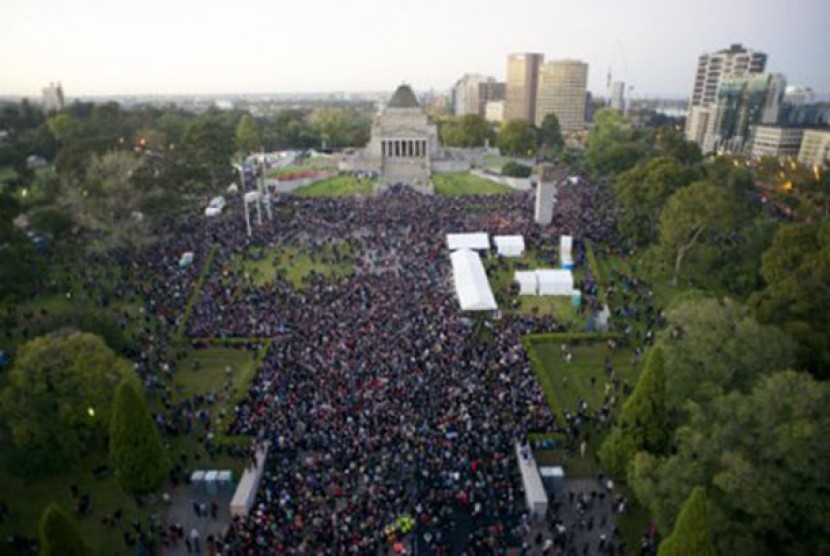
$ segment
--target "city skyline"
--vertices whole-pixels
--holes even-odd
[[[347,3],[324,0],[308,5],[273,5],[260,0],[244,0],[229,8],[183,0],[148,0],[141,4],[84,0],[72,4],[56,0],[12,0],[2,9],[8,23],[6,45],[0,55],[0,94],[36,97],[48,82],[61,81],[68,97],[101,95],[242,94],[393,90],[402,81],[419,90],[448,90],[464,73],[478,73],[505,80],[507,55],[535,51],[550,59],[575,58],[589,64],[588,91],[606,95],[606,74],[610,66],[614,79],[634,87],[632,96],[688,97],[698,56],[737,43],[769,54],[768,71],[785,73],[790,84],[810,87],[821,93],[830,92],[830,71],[818,53],[830,51],[830,37],[820,29],[830,14],[830,6],[820,0],[798,0],[794,2],[737,0],[727,4],[705,0],[694,5],[643,0],[627,3],[599,0],[587,5],[559,1],[521,0],[509,5],[458,0],[449,5],[434,0],[408,5],[362,0]]]

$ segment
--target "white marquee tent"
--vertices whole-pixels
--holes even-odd
[[[523,255],[525,248],[525,244],[523,236],[519,235],[506,235],[504,236],[494,236],[493,240],[500,256],[509,257],[519,257]]]
[[[453,268],[453,274],[456,292],[463,311],[497,310],[497,305],[482,263],[478,254],[470,249],[459,249],[450,255]]]
[[[560,238],[560,253],[571,253],[573,244],[573,237],[568,235],[561,235]]]
[[[574,289],[574,285],[573,276],[571,271],[562,269],[558,270],[542,269],[544,270],[536,270],[536,276],[538,281],[539,295],[553,295],[572,296]]]
[[[482,232],[478,233],[467,233],[447,234],[447,245],[449,250],[454,251],[460,249],[483,250],[488,250],[490,246],[489,237],[487,233]]]
[[[514,279],[519,285],[520,290],[518,295],[537,295],[538,291],[538,280],[535,271],[516,271],[514,275]]]

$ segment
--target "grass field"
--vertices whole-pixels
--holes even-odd
[[[341,175],[319,181],[307,186],[301,187],[294,191],[294,195],[301,197],[337,197],[360,196],[368,196],[372,194],[374,190],[375,180],[364,178],[359,178],[347,175]]]
[[[319,156],[305,159],[296,164],[285,167],[272,169],[268,172],[267,177],[275,179],[291,174],[296,174],[304,172],[310,172],[328,170],[334,170],[336,166],[335,162],[331,159],[327,157],[320,157]]]
[[[510,187],[467,173],[445,173],[443,174],[432,174],[431,180],[435,188],[435,194],[443,196],[478,195],[509,193],[513,191]]]
[[[552,253],[543,253],[533,250],[527,250],[524,256],[519,258],[503,258],[491,257],[485,261],[486,268],[493,292],[501,309],[508,311],[513,311],[524,314],[552,315],[559,322],[567,326],[569,330],[579,330],[585,325],[585,319],[572,304],[571,296],[520,296],[513,293],[512,286],[515,271],[539,268],[557,268]],[[581,270],[574,273],[575,280],[580,279],[582,275]]]
[[[314,273],[320,274],[329,278],[341,278],[350,275],[353,270],[353,257],[352,246],[346,242],[338,244],[327,244],[313,253],[306,248],[281,247],[265,251],[251,251],[254,256],[244,260],[238,258],[236,264],[241,265],[241,272],[247,273],[254,284],[261,286],[273,282],[279,272],[284,273],[286,279],[298,289],[303,287],[308,276]]]

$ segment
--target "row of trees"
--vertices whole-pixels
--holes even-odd
[[[547,158],[552,157],[564,146],[564,142],[558,120],[554,114],[547,115],[539,128],[520,120],[507,121],[497,127],[478,115],[471,114],[440,121],[439,128],[441,141],[445,146],[466,148],[479,147],[489,144],[497,146],[503,154],[521,157],[533,157],[540,155]]]

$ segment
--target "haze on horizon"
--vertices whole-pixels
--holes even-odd
[[[391,90],[404,80],[418,89],[448,89],[463,73],[483,73],[504,80],[507,54],[515,52],[542,52],[546,59],[574,58],[589,62],[589,91],[603,95],[609,65],[615,78],[633,86],[633,97],[662,95],[683,97],[689,95],[697,58],[701,53],[721,49],[737,42],[770,55],[766,71],[785,73],[789,84],[811,87],[818,92],[830,92],[830,68],[824,55],[830,51],[830,37],[825,28],[830,16],[828,0],[700,0],[696,2],[657,0],[570,0],[515,0],[507,3],[493,0],[422,0],[414,3],[385,0],[316,0],[312,2],[270,2],[266,0],[242,0],[230,3],[197,2],[193,0],[74,0],[7,0],[1,11],[5,23],[4,46],[0,53],[0,94],[36,97],[49,81],[62,81],[67,96],[94,95],[263,93]]]

